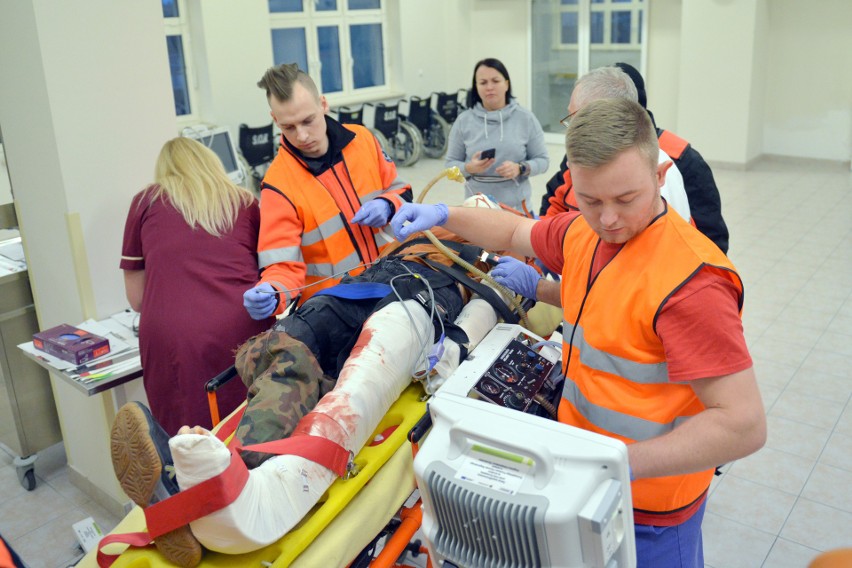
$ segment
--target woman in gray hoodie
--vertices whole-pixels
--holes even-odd
[[[467,180],[465,185],[466,197],[479,193],[490,195],[497,201],[525,213],[532,210],[530,176],[543,173],[548,169],[549,158],[541,125],[532,112],[521,107],[512,96],[508,71],[498,59],[486,58],[475,64],[472,86],[468,93],[467,110],[460,114],[451,130],[445,163],[446,167],[458,166]]]

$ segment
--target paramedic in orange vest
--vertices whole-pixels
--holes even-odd
[[[260,283],[244,293],[244,305],[252,318],[259,319],[281,313],[294,301],[302,302],[318,291],[338,283],[344,274],[357,275],[378,258],[380,252],[393,238],[381,230],[402,203],[411,201],[411,186],[397,178],[396,167],[367,128],[352,124],[343,125],[327,116],[329,106],[311,78],[295,64],[282,64],[268,69],[257,85],[266,91],[272,118],[282,132],[281,145],[261,184],[258,259],[261,271]]]
[[[474,243],[538,258],[562,273],[561,282],[546,280],[504,257],[492,272],[501,283],[528,297],[563,307],[563,369],[566,379],[557,415],[561,422],[616,438],[628,444],[638,561],[639,567],[704,567],[700,527],[715,466],[752,454],[766,442],[765,416],[740,318],[743,300],[743,284],[731,262],[711,241],[669,209],[659,193],[668,167],[657,163],[658,140],[649,116],[638,103],[622,99],[603,99],[588,104],[571,119],[566,144],[579,209],[537,221],[500,212],[448,208],[444,205],[405,205],[391,221],[397,239],[438,224]]]
[[[682,177],[692,223],[724,252],[728,253],[729,233],[721,212],[721,198],[711,170],[701,155],[685,140],[667,130],[656,128],[660,147],[671,159]],[[570,210],[576,210],[576,199],[571,191],[572,185],[571,174],[566,158],[562,159],[559,171],[546,183],[546,191],[541,203],[540,213],[543,217]],[[635,68],[625,63],[617,63],[612,67],[596,69],[579,79],[571,98],[565,123],[584,104],[601,97],[583,86],[601,69],[620,69],[631,81],[637,90],[637,102],[646,108],[647,98],[643,79]],[[595,77],[597,91],[611,81],[606,77]],[[647,111],[653,123],[654,118],[651,112]]]

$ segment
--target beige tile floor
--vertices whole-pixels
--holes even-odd
[[[852,289],[852,176],[847,167],[816,162],[764,160],[746,172],[718,169],[714,172],[723,197],[723,211],[731,232],[731,255],[746,284],[745,327],[768,415],[769,435],[765,449],[724,468],[725,473],[714,481],[704,525],[706,566],[714,568],[802,568],[821,551],[852,544]],[[0,531],[32,568],[58,568],[72,565],[78,553],[70,524],[92,515],[106,531],[119,521],[69,483],[61,444],[44,451],[35,465],[39,486],[29,494],[19,484],[9,456],[0,451]],[[442,169],[441,161],[424,159],[412,167],[399,171],[418,191]],[[462,187],[442,180],[425,201],[460,202]],[[558,145],[551,145],[551,173],[557,168],[562,152]],[[535,179],[539,198],[548,174]]]

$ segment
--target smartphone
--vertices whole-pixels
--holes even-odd
[[[492,158],[494,158],[496,153],[496,149],[494,148],[490,148],[492,149],[487,149],[482,151],[480,155],[480,159],[484,160]]]

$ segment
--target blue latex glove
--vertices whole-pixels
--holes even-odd
[[[274,312],[278,304],[278,297],[272,285],[268,283],[261,283],[261,284],[246,291],[243,296],[244,300],[244,306],[252,318],[256,320],[261,320],[267,318]]]
[[[398,211],[391,221],[391,226],[397,240],[403,241],[414,233],[430,229],[435,226],[443,225],[448,220],[448,209],[445,204],[427,205],[421,204],[405,203]],[[403,224],[408,221],[407,225]]]
[[[536,288],[541,276],[534,268],[521,261],[509,256],[503,256],[498,259],[498,265],[491,271],[491,275],[496,282],[503,285],[524,297],[535,300],[536,298]]]
[[[364,225],[376,228],[382,227],[386,225],[391,214],[392,208],[390,203],[386,199],[377,198],[365,203],[350,221],[350,223]]]

